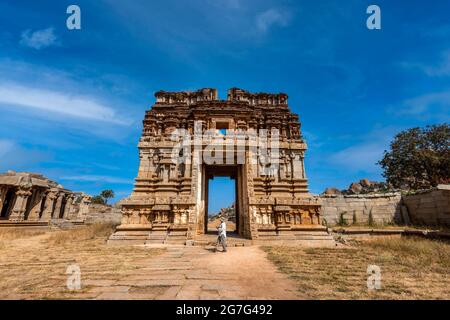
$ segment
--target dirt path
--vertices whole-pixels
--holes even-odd
[[[97,282],[93,279],[88,280],[89,285],[94,287],[88,291],[99,293],[93,298],[100,299],[294,299],[299,298],[295,291],[295,284],[284,275],[278,272],[274,265],[268,261],[264,252],[256,246],[229,248],[228,253],[214,252],[201,247],[169,247],[165,253],[148,261],[141,261],[142,267],[126,277],[113,283],[103,282]]]

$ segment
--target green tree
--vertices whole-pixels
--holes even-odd
[[[105,204],[105,200],[99,195],[95,195],[97,196],[92,197],[91,202],[94,204]]]
[[[397,188],[406,188],[415,190],[433,187],[440,183],[450,183],[450,127],[448,123],[440,125],[428,126],[424,128],[414,128],[403,131],[396,135],[390,146],[390,150],[384,152],[384,156],[382,160],[378,162],[384,170],[383,176],[386,178],[388,183]]]
[[[108,190],[103,190],[100,194],[100,195],[104,200],[106,205],[108,203],[108,199],[116,197],[115,196],[114,191],[110,189],[106,189]]]

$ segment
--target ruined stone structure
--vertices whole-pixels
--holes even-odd
[[[435,188],[413,194],[405,195],[403,198],[403,203],[407,208],[412,225],[427,226],[437,227],[441,226],[450,227],[450,185],[441,184]]]
[[[416,191],[415,193],[403,193],[399,191],[393,192],[358,194],[341,194],[326,192],[321,195],[322,209],[322,216],[324,223],[328,226],[334,226],[338,224],[355,225],[366,225],[371,222],[375,226],[379,226],[389,224],[424,226],[437,228],[443,226],[447,227],[450,226],[450,185],[439,184],[437,187],[427,190]],[[335,188],[328,188],[327,191],[331,191]]]
[[[244,238],[257,240],[274,239],[296,240],[306,232],[323,231],[320,212],[320,199],[309,194],[304,165],[304,159],[307,146],[301,134],[298,116],[289,110],[287,94],[251,93],[237,88],[229,89],[227,100],[218,100],[217,89],[202,89],[197,91],[171,92],[160,91],[155,94],[156,102],[145,114],[142,136],[139,142],[140,165],[133,192],[130,198],[123,203],[121,224],[109,241],[114,242],[125,241],[138,243],[153,242],[183,242],[195,239],[206,232],[208,200],[208,180],[218,176],[228,176],[236,181],[236,225],[238,234]],[[253,134],[258,134],[265,129],[271,138],[276,131],[279,135],[276,167],[261,160],[261,154],[252,147]],[[173,139],[174,133],[189,143],[190,147],[177,149],[178,139]],[[230,131],[247,134],[244,148],[236,140],[243,138],[231,135]],[[214,161],[204,160],[207,152],[214,155]],[[174,150],[184,160],[174,162]],[[275,153],[271,144],[268,148],[268,154]]]
[[[40,222],[47,223],[52,219],[83,220],[83,215],[87,212],[90,202],[90,196],[80,193],[75,193],[64,188],[64,187],[40,174],[33,173],[8,171],[8,172],[0,175],[0,223],[13,222],[11,223],[32,222]]]
[[[402,203],[402,196],[400,192],[390,192],[386,193],[354,194],[351,195],[333,194],[325,194],[321,195],[322,205],[322,215],[324,223],[328,226],[333,226],[338,224],[353,225],[357,224],[366,225],[370,223],[374,225],[399,224],[407,224],[409,221],[406,209]]]

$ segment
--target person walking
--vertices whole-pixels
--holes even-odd
[[[222,252],[226,252],[227,251],[226,236],[226,220],[223,216],[220,220],[221,222],[217,229],[218,229],[218,244],[222,245]]]

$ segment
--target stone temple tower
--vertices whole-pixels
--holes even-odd
[[[183,243],[195,241],[207,232],[208,202],[208,181],[216,176],[227,176],[235,180],[236,236],[255,241],[279,240],[292,241],[304,239],[306,235],[318,235],[326,229],[321,223],[320,200],[308,192],[308,184],[305,172],[304,159],[307,146],[301,134],[298,116],[289,110],[287,94],[252,93],[236,88],[228,90],[227,100],[218,100],[217,89],[206,88],[196,91],[168,92],[160,91],[155,94],[156,102],[145,114],[142,136],[138,144],[140,164],[132,195],[122,205],[122,222],[108,242],[151,243]]]

